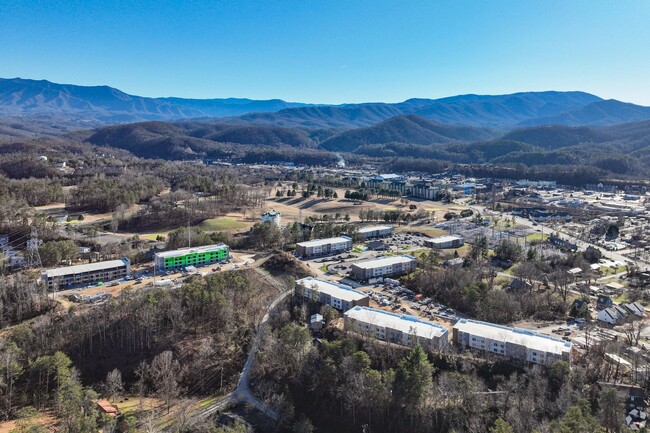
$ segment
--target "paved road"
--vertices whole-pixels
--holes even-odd
[[[288,289],[283,291],[273,300],[259,324],[252,343],[250,347],[247,359],[241,372],[240,376],[236,389],[212,404],[203,409],[192,417],[192,424],[201,420],[238,403],[244,402],[254,407],[273,419],[277,419],[277,415],[275,411],[255,396],[250,387],[250,374],[255,361],[255,357],[262,341],[265,328],[264,326],[270,318],[272,313],[276,310],[279,304],[283,301],[291,294],[292,290]],[[258,268],[254,268],[259,272],[265,274],[266,272]]]

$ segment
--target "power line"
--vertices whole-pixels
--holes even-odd
[[[38,237],[38,235],[36,227],[32,226],[30,239],[27,241],[26,260],[26,268],[32,268],[36,267],[38,268],[42,268],[42,263],[39,251],[39,248],[42,242]]]

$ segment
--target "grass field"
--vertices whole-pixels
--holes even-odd
[[[157,232],[155,233],[149,233],[140,235],[141,238],[148,240],[153,240],[153,241],[157,240],[158,236],[161,236],[166,237],[168,234],[168,232]]]
[[[237,231],[246,229],[252,225],[252,224],[241,221],[238,221],[235,217],[227,216],[209,219],[204,221],[198,226],[205,231]]]
[[[542,233],[532,233],[526,236],[526,240],[527,242],[538,241],[543,241],[545,240],[550,236],[546,234],[542,235]]]

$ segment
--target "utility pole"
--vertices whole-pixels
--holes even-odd
[[[191,248],[191,220],[188,216],[188,248]]]
[[[30,239],[26,243],[27,250],[26,265],[27,268],[42,268],[42,262],[40,257],[39,248],[42,242],[38,237],[37,231],[36,227],[32,226],[31,231],[31,235]]]

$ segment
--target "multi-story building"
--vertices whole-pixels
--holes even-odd
[[[273,210],[266,212],[262,213],[261,217],[261,221],[262,223],[269,222],[276,225],[277,227],[281,227],[281,213],[274,210]]]
[[[406,346],[413,346],[417,344],[426,348],[442,351],[448,347],[448,331],[444,326],[421,320],[411,315],[400,315],[382,310],[357,306],[344,313],[345,329],[385,341]]]
[[[359,281],[367,281],[368,279],[380,277],[391,277],[406,274],[414,271],[416,266],[416,261],[415,257],[408,255],[391,256],[367,260],[356,262],[351,265],[351,274],[353,278]]]
[[[529,330],[517,328],[512,328],[494,324],[467,319],[460,319],[453,327],[453,343],[461,347],[492,353],[511,358],[511,359],[530,362],[545,365],[557,360],[569,361],[572,348],[572,344],[566,341]]]
[[[296,281],[295,293],[300,296],[308,300],[322,304],[328,305],[341,311],[345,311],[356,306],[369,306],[369,298],[367,294],[356,290],[349,286],[316,278],[308,277]]]
[[[390,225],[377,225],[373,226],[369,226],[360,228],[359,227],[358,234],[365,239],[369,239],[374,238],[383,237],[391,235],[393,231],[393,227]]]
[[[348,251],[352,249],[352,238],[345,236],[340,236],[340,237],[312,240],[310,241],[300,242],[296,244],[296,255],[306,259],[314,257],[339,254]]]
[[[388,180],[377,180],[373,178],[366,181],[366,185],[371,188],[381,189],[385,189],[398,192],[403,195],[408,196],[431,200],[435,200],[438,196],[439,191],[439,187],[425,183],[420,183],[412,184],[405,181],[399,181],[387,179]]]
[[[130,262],[128,258],[123,258],[119,260],[112,260],[45,270],[41,274],[43,280],[47,285],[48,289],[53,290],[57,290],[82,285],[113,280],[122,278],[130,274]]]
[[[188,266],[201,266],[215,263],[229,259],[229,247],[224,244],[214,244],[205,246],[167,251],[156,253],[154,258],[156,270],[162,271],[179,269]]]
[[[454,235],[447,235],[429,239],[424,239],[423,243],[426,247],[438,249],[456,248],[460,247],[464,245],[464,241],[463,237]]]

